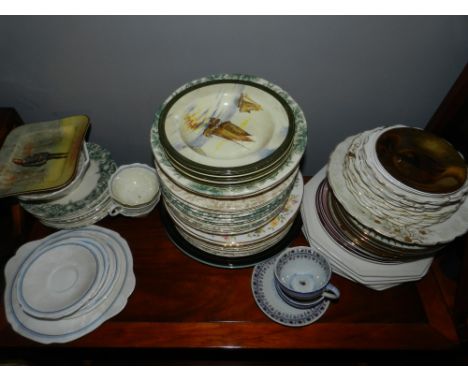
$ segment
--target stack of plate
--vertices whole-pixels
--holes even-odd
[[[406,281],[415,281],[424,276],[428,269],[436,252],[447,243],[468,230],[468,214],[466,164],[457,152],[445,141],[422,130],[398,125],[364,132],[340,143],[331,155],[327,170],[323,169],[306,185],[302,213],[304,224],[304,232],[311,244],[328,256],[335,272],[375,289],[384,289]]]
[[[116,165],[108,151],[94,143],[86,143],[85,153],[89,156],[89,161],[79,161],[82,165],[78,167],[77,176],[70,186],[65,189],[47,193],[24,195],[20,197],[22,207],[37,218],[44,225],[59,229],[71,229],[93,224],[107,216],[112,201],[108,189],[108,181],[110,177],[116,170]]]
[[[118,234],[113,231],[95,226],[70,231],[59,231],[41,240],[30,242],[20,247],[15,256],[8,261],[5,269],[6,287],[4,297],[6,316],[15,331],[27,338],[42,343],[62,343],[74,340],[94,330],[105,321],[119,313],[124,307],[135,286],[132,255],[126,241]]]
[[[204,78],[188,83],[173,93],[163,105],[156,117],[151,130],[151,142],[157,170],[160,177],[164,202],[163,218],[168,220],[166,227],[171,238],[185,253],[209,264],[224,267],[248,266],[274,254],[271,249],[287,245],[291,237],[290,232],[299,209],[303,191],[302,177],[298,169],[306,145],[307,133],[305,118],[300,108],[290,96],[277,86],[257,77],[238,75],[218,75]]]

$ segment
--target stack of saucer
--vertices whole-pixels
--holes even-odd
[[[21,206],[27,211],[33,215],[44,225],[59,229],[71,229],[93,224],[107,216],[112,203],[108,188],[108,182],[117,167],[109,152],[96,144],[87,142],[82,152],[84,159],[80,159],[77,175],[70,185],[63,189],[51,192],[25,195],[19,196]]]
[[[306,185],[302,213],[304,224],[304,232],[311,244],[328,256],[335,272],[375,289],[385,289],[403,282],[418,280],[426,274],[436,252],[447,243],[468,230],[468,214],[466,164],[458,153],[445,141],[422,130],[398,125],[364,132],[349,138],[339,144],[332,154],[327,169],[323,169]]]
[[[6,316],[13,329],[23,336],[40,343],[62,343],[74,340],[92,331],[104,322],[120,312],[124,307],[135,286],[132,255],[126,241],[114,231],[95,226],[69,231],[59,231],[41,240],[30,242],[19,248],[15,256],[8,261],[5,269],[6,287],[4,297]]]
[[[276,251],[288,244],[302,197],[302,176],[298,169],[306,145],[307,135],[305,118],[300,108],[288,94],[275,85],[257,77],[238,75],[218,75],[190,82],[173,93],[163,105],[156,117],[151,130],[151,142],[157,170],[160,178],[164,203],[163,218],[167,220],[166,227],[169,235],[178,247],[190,256],[209,264],[224,267],[238,267],[250,265],[272,255],[272,247]]]

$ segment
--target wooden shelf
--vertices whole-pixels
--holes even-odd
[[[426,364],[457,363],[468,364],[466,348],[468,305],[468,236],[458,239],[437,256],[428,273],[421,281],[403,284],[380,293],[335,275],[331,281],[340,288],[342,296],[317,323],[301,328],[284,327],[269,320],[255,304],[250,287],[252,268],[232,270],[216,268],[200,263],[182,253],[168,240],[157,209],[145,218],[134,219],[122,217],[106,218],[98,224],[120,233],[128,242],[133,254],[136,287],[123,311],[86,336],[66,344],[41,345],[19,335],[13,331],[6,319],[2,300],[0,308],[0,362],[59,364],[82,363],[126,364],[130,363],[171,364],[205,363],[210,364],[305,364],[422,363]],[[0,264],[2,268],[22,243],[44,237],[54,232],[27,214],[11,199],[0,200]],[[0,128],[20,124],[19,117],[13,109],[0,109]],[[434,131],[440,132],[446,118],[440,115],[459,115],[451,108],[442,107],[431,125]],[[298,235],[291,245],[308,245],[303,236]],[[3,290],[5,284],[2,271],[0,279]],[[465,94],[456,86],[455,95]],[[465,86],[468,71],[463,74]],[[463,122],[467,118],[456,117]]]
[[[451,315],[455,282],[445,276],[440,266],[443,256],[436,259],[429,272],[422,280],[401,285],[382,292],[377,292],[333,274],[332,282],[340,288],[342,295],[338,302],[332,304],[326,313],[317,323],[301,328],[284,327],[269,320],[256,305],[250,289],[252,268],[231,270],[212,267],[201,263],[181,253],[168,239],[161,223],[158,210],[154,210],[148,217],[136,219],[121,217],[107,218],[98,224],[119,232],[128,242],[133,254],[136,288],[123,311],[88,335],[67,344],[46,346],[35,343],[16,334],[7,322],[3,313],[0,317],[0,348],[5,352],[14,349],[18,351],[64,349],[201,349],[286,350],[372,350],[441,351],[458,352],[463,350],[455,329]],[[42,238],[55,231],[34,220],[26,241]],[[304,237],[300,234],[291,245],[307,245]]]

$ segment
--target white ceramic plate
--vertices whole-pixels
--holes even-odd
[[[50,319],[57,319],[70,315],[79,309],[92,297],[97,293],[104,270],[105,259],[101,247],[86,241],[69,240],[42,247],[40,251],[32,251],[27,259],[23,263],[18,272],[17,293],[19,302],[26,313],[39,318]]]
[[[448,242],[465,233],[468,229],[468,198],[463,202],[458,210],[449,218],[443,222],[422,229],[419,227],[414,228],[410,225],[395,224],[388,220],[383,219],[379,220],[375,218],[376,210],[371,210],[363,207],[352,192],[348,192],[348,187],[344,175],[344,162],[350,145],[354,137],[349,137],[338,145],[332,154],[329,161],[328,168],[328,180],[330,185],[334,192],[335,196],[348,213],[365,226],[373,229],[383,235],[405,243],[429,246]]]
[[[420,278],[427,272],[433,259],[432,257],[427,258],[405,263],[393,264],[378,264],[359,258],[345,250],[338,244],[333,241],[328,235],[320,222],[315,205],[315,194],[321,181],[325,178],[327,171],[325,166],[305,185],[303,203],[301,211],[304,224],[308,233],[308,237],[325,250],[325,254],[321,252],[331,263],[340,264],[340,269],[350,274],[364,283],[371,281],[375,281],[383,285],[386,281],[393,283],[403,280],[415,280]]]
[[[119,265],[118,272],[116,279],[109,291],[101,297],[101,301],[88,312],[73,318],[50,321],[34,318],[24,313],[17,299],[16,290],[13,286],[17,277],[17,271],[28,255],[40,242],[28,243],[20,249],[14,257],[10,259],[5,268],[6,284],[4,299],[6,316],[15,331],[32,340],[43,343],[62,343],[74,340],[92,331],[108,319],[117,314],[125,307],[127,300],[135,286],[135,279],[132,269],[133,262],[130,250],[125,240],[118,234],[105,228],[93,226],[74,231],[66,231],[58,232],[49,236],[48,240],[82,237],[101,237],[103,241],[107,241],[114,248],[116,259]]]

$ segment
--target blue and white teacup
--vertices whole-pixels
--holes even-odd
[[[322,301],[324,298],[332,300],[337,300],[340,296],[340,291],[330,282],[332,272],[327,259],[309,247],[300,247],[290,248],[284,251],[277,259],[274,266],[274,274],[276,286],[280,295],[286,302],[298,306],[309,307]]]

